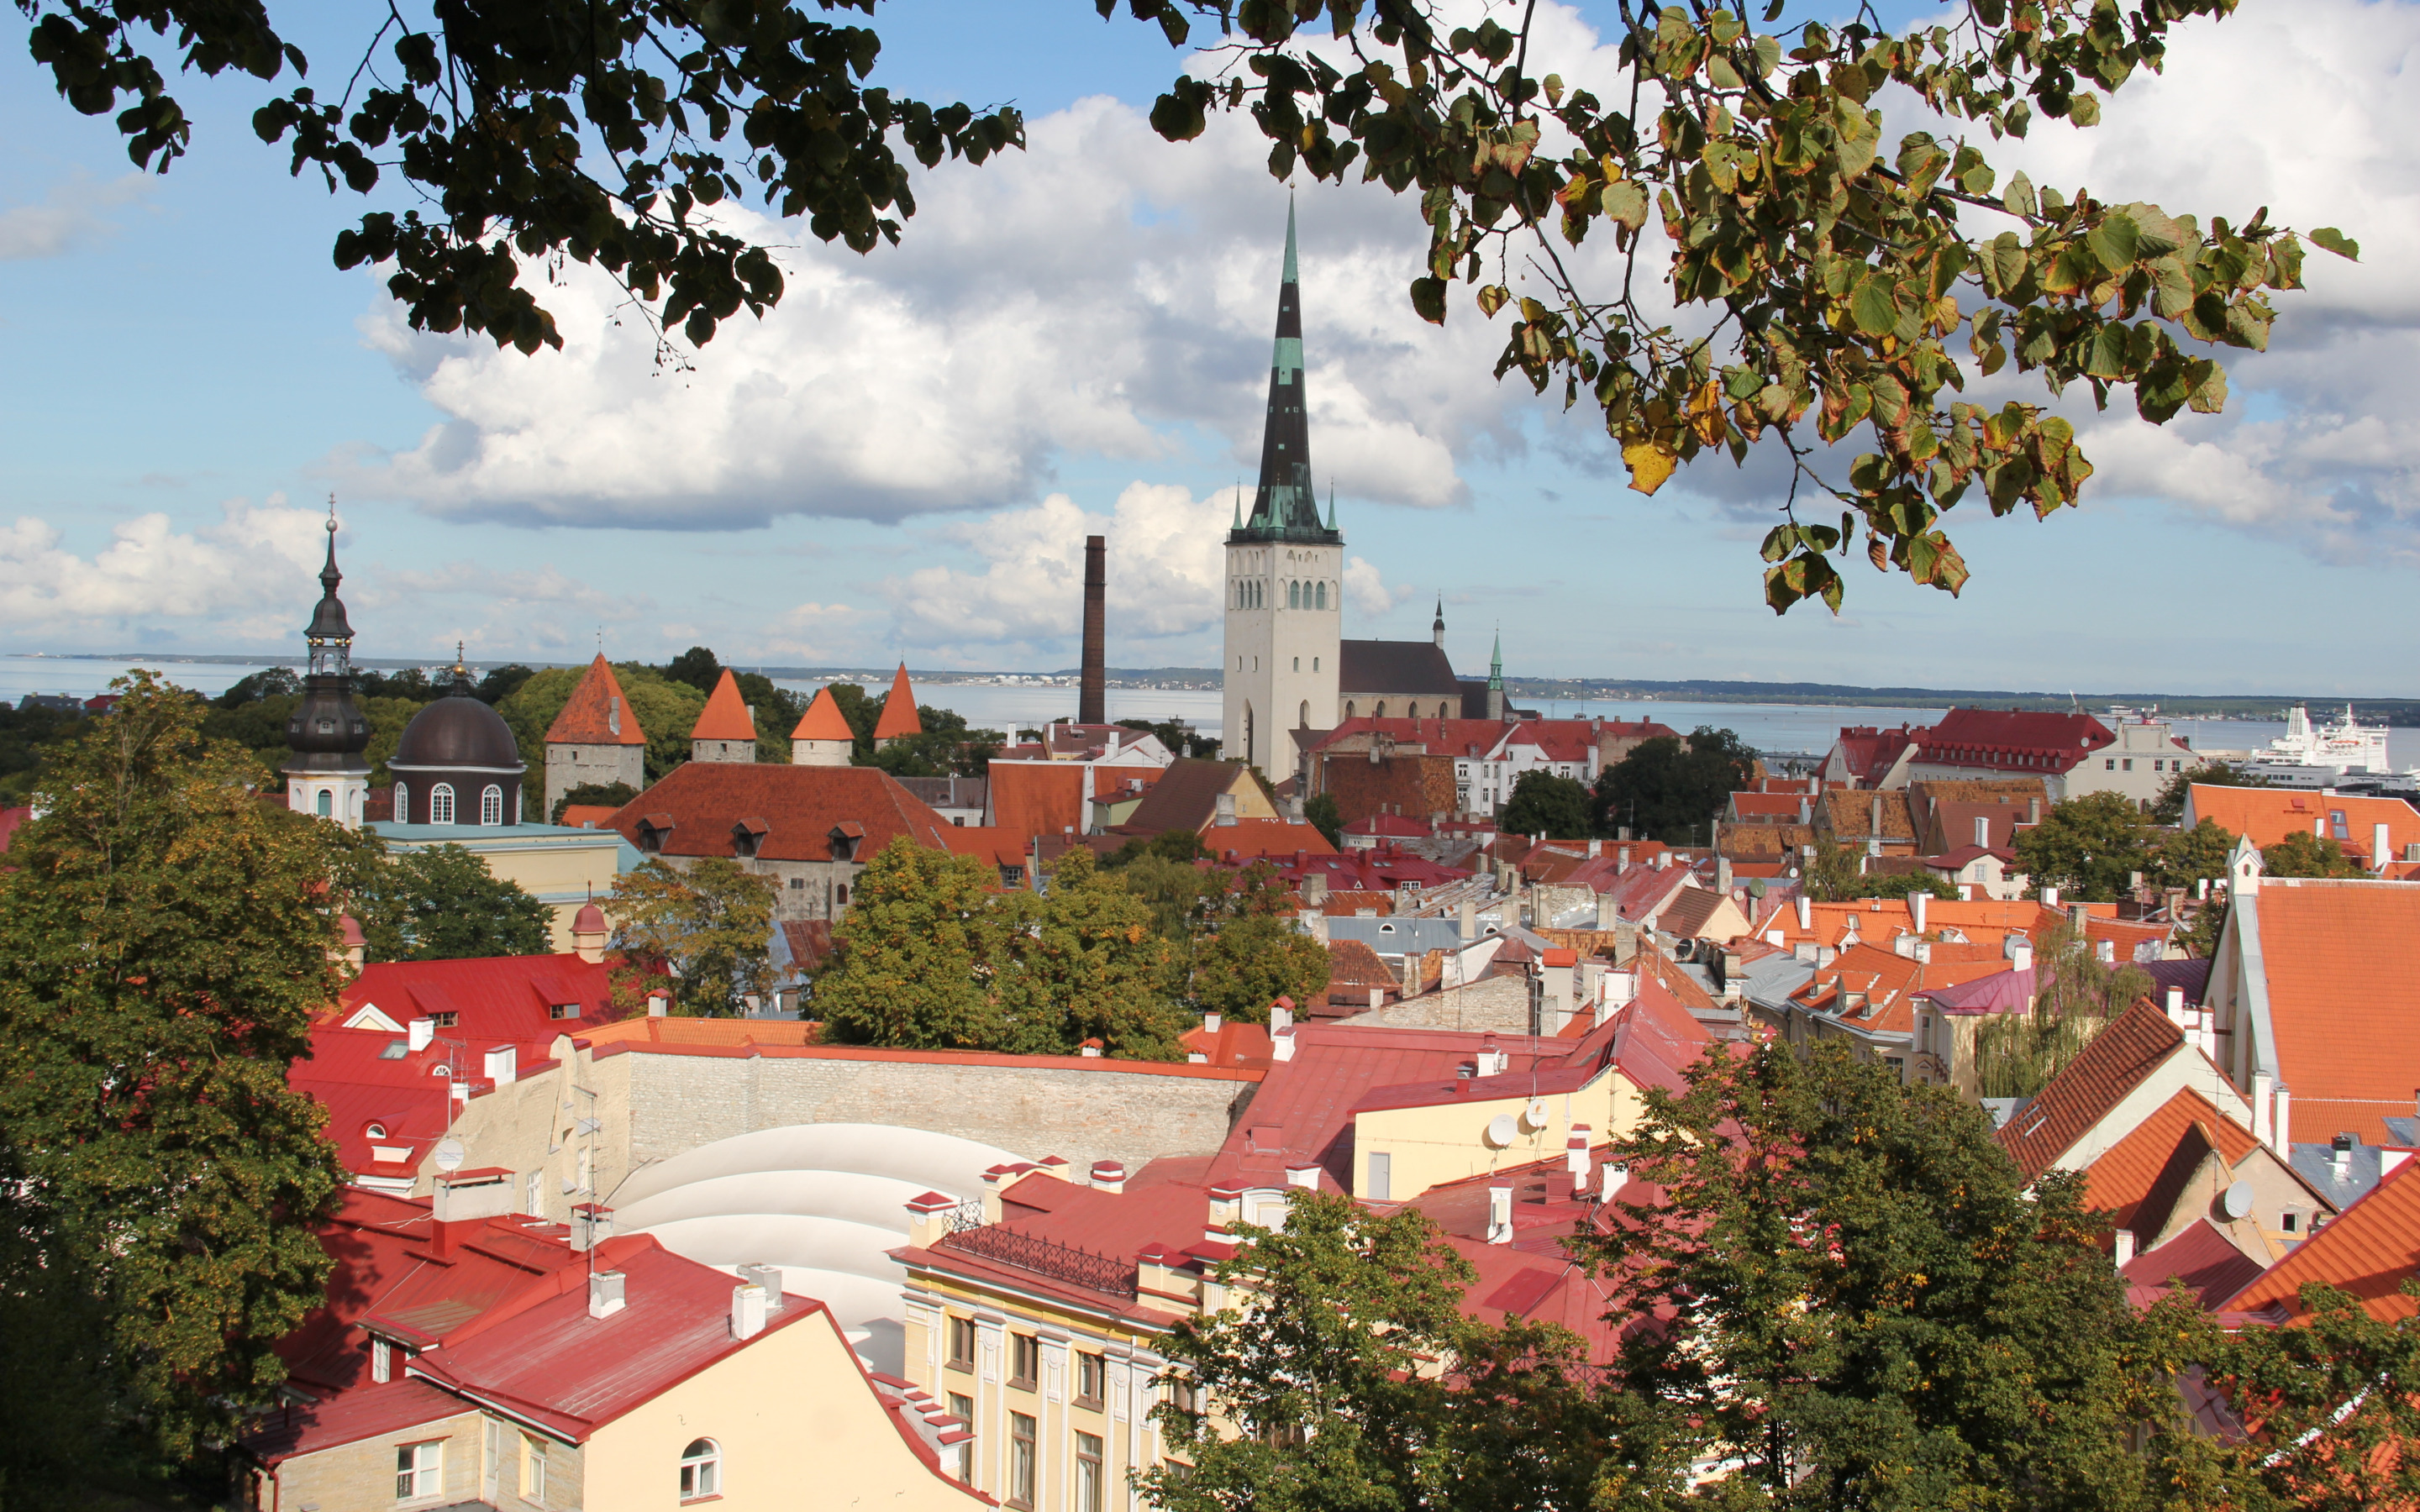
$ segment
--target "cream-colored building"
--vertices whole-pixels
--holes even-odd
[[[539,825],[481,825],[375,823],[369,826],[383,839],[391,852],[409,852],[453,844],[479,856],[498,879],[517,885],[547,905],[552,914],[551,941],[554,951],[570,951],[577,948],[573,924],[582,906],[611,895],[621,873],[638,868],[643,858],[636,848],[615,830]]]

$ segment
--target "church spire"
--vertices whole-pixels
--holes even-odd
[[[1290,201],[1259,483],[1253,511],[1237,533],[1239,538],[1341,544],[1333,519],[1321,523],[1311,472],[1303,369],[1303,351],[1295,216]]]
[[[1491,690],[1500,692],[1503,687],[1500,626],[1496,633],[1488,686]]]

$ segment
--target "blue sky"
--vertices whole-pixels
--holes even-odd
[[[659,373],[596,288],[554,290],[578,351],[539,362],[403,332],[373,278],[333,269],[328,242],[360,206],[293,178],[247,127],[256,83],[181,85],[199,123],[195,151],[164,177],[133,178],[111,127],[70,112],[23,57],[17,25],[0,57],[0,323],[16,360],[0,381],[0,649],[279,651],[295,644],[318,537],[305,512],[334,487],[364,655],[430,656],[463,636],[476,654],[570,659],[594,645],[653,657],[702,640],[736,661],[1045,668],[1073,660],[1076,552],[1086,529],[1111,534],[1113,662],[1215,665],[1217,540],[1233,479],[1251,476],[1284,201],[1249,131],[1159,145],[1138,119],[1177,64],[1156,32],[1072,0],[1010,6],[930,0],[881,9],[883,84],[930,98],[1019,103],[1035,140],[1015,162],[931,175],[903,248],[861,259],[802,240],[783,315],[717,340],[686,375]],[[1477,667],[1498,624],[1515,673],[2191,691],[2267,690],[2409,695],[2412,605],[2412,327],[2413,114],[2400,68],[2420,37],[2411,7],[2321,0],[2249,0],[2236,19],[2180,39],[2168,77],[2119,95],[2100,130],[2030,143],[2028,165],[2120,200],[2343,225],[2372,250],[2361,270],[2314,267],[2312,293],[2285,301],[2277,350],[2230,363],[2239,413],[2162,433],[2083,409],[2105,486],[2054,521],[1950,519],[1977,577],[1960,601],[1855,568],[1845,615],[1761,608],[1755,548],[1774,501],[1767,475],[1704,462],[1650,501],[1626,490],[1597,428],[1489,378],[1497,333],[1463,306],[1438,333],[1402,308],[1419,236],[1411,207],[1364,190],[1300,193],[1314,466],[1336,483],[1352,557],[1347,633],[1419,636],[1441,594],[1457,661]],[[287,6],[319,80],[349,68],[368,8]],[[1546,8],[1575,48],[1588,16]]]

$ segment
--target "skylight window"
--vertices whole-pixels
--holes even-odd
[[[382,1048],[380,1054],[380,1059],[390,1060],[403,1058],[408,1053],[408,1042],[403,1040],[394,1040]]]

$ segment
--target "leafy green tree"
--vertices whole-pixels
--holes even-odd
[[[2128,888],[2132,873],[2152,872],[2154,832],[2133,801],[2111,791],[2073,797],[2052,807],[2038,825],[2018,830],[2014,844],[2020,870],[2028,875],[2036,888],[2055,885],[2071,901],[2114,902]]]
[[[328,1263],[309,1227],[344,1183],[318,1106],[286,1086],[288,1064],[307,1051],[312,1019],[338,992],[336,917],[324,906],[335,825],[260,801],[268,775],[240,748],[203,739],[201,700],[139,671],[112,685],[120,703],[52,754],[38,792],[41,813],[16,832],[0,884],[0,1385],[14,1426],[0,1444],[9,1498],[38,1505],[62,1478],[83,1487],[105,1446],[132,1436],[175,1458],[231,1431],[240,1410],[270,1402],[286,1373],[272,1348],[319,1300]]]
[[[302,679],[293,669],[283,666],[272,666],[237,680],[211,702],[217,709],[233,710],[275,696],[299,696],[302,689]]]
[[[1588,1507],[1608,1449],[1606,1421],[1576,1339],[1559,1328],[1513,1322],[1497,1329],[1465,1316],[1461,1304],[1477,1273],[1417,1208],[1375,1215],[1340,1195],[1296,1194],[1281,1229],[1242,1228],[1249,1247],[1213,1272],[1242,1304],[1176,1323],[1163,1346],[1172,1365],[1166,1378],[1199,1388],[1199,1410],[1171,1401],[1154,1410],[1167,1443],[1191,1468],[1156,1467],[1137,1478],[1151,1504],[1172,1512],[1450,1507],[1461,1512],[1580,1512]]]
[[[2298,831],[2261,850],[2264,875],[2286,877],[2335,878],[2360,877],[2366,874],[2357,862],[2346,855],[2338,841]]]
[[[1994,1141],[1984,1115],[1948,1088],[1900,1085],[1896,1072],[1828,1042],[1805,1058],[1782,1044],[1706,1057],[1688,1070],[1684,1096],[1651,1091],[1645,1117],[1616,1154],[1665,1195],[1660,1205],[1623,1209],[1622,1222],[1585,1231],[1574,1247],[1602,1271],[1614,1318],[1659,1316],[1668,1326],[1627,1332],[1615,1366],[1652,1443],[1739,1465],[1720,1502],[1730,1507],[1921,1509],[2094,1509],[2158,1506],[2176,1435],[2191,1436],[2174,1394],[2173,1312],[2137,1316],[2095,1238],[2102,1224],[2082,1207],[2080,1176],[2055,1173],[2027,1186]],[[1680,1486],[1640,1487],[1642,1505],[1681,1505]],[[2137,1427],[2149,1429],[2150,1452],[2136,1453]]]
[[[776,892],[773,882],[727,858],[706,856],[680,869],[656,857],[619,878],[613,894],[598,901],[614,926],[613,940],[626,961],[613,975],[616,1006],[628,1012],[647,991],[663,986],[663,979],[649,974],[659,963],[671,970],[674,997],[682,1013],[713,1017],[739,1016],[749,996],[762,999],[772,991],[774,975],[768,953]]]
[[[1304,806],[1304,819],[1319,831],[1331,846],[1341,846],[1344,824],[1339,804],[1332,794],[1323,793],[1309,799]]]
[[[1104,868],[1117,870],[1147,857],[1187,866],[1193,861],[1212,859],[1214,854],[1194,830],[1171,829],[1148,838],[1137,836],[1128,840],[1102,861]]]
[[[1109,1055],[1129,1058],[1181,1059],[1184,1052],[1178,1038],[1192,1022],[1164,995],[1170,944],[1154,930],[1151,907],[1097,869],[1091,852],[1080,846],[1066,851],[1054,865],[1030,927],[1007,931],[1016,966],[1003,994],[1006,1019],[1031,1027],[1032,1048],[1047,1053],[1072,1053],[1087,1039],[1099,1038]]]
[[[1215,759],[1218,753],[1218,742],[1216,738],[1195,733],[1185,721],[1173,719],[1156,722],[1130,718],[1114,721],[1119,727],[1145,732],[1155,735],[1172,755],[1182,758]]]
[[[2244,766],[2214,761],[2191,770],[2180,770],[2167,779],[2150,807],[2149,816],[2154,824],[2171,826],[2180,825],[2190,788],[2195,785],[2266,788],[2271,785],[2267,779]]]
[[[1326,949],[1282,913],[1250,912],[1224,920],[1200,941],[1194,954],[1189,994],[1195,1007],[1203,1011],[1218,1011],[1237,1022],[1264,1023],[1277,997],[1290,996],[1298,1014],[1326,999],[1331,963]]]
[[[49,749],[72,738],[82,728],[85,718],[81,709],[74,713],[40,708],[0,708],[0,805],[15,806],[24,803],[38,781],[41,764]]]
[[[710,694],[719,682],[722,668],[715,654],[705,646],[693,646],[687,651],[674,657],[659,670],[667,679],[694,688],[702,694]]]
[[[1601,834],[1611,835],[1627,826],[1637,837],[1679,845],[1708,843],[1712,825],[1731,794],[1753,780],[1757,754],[1730,731],[1701,726],[1687,738],[1659,737],[1643,742],[1601,774],[1594,787],[1594,822]]]
[[[1009,957],[1004,912],[994,904],[999,873],[975,857],[923,849],[903,837],[884,847],[855,880],[849,908],[834,928],[834,955],[814,985],[814,1011],[831,1038],[847,1042],[920,1049],[993,1049],[1001,1040],[996,978]]]
[[[459,845],[448,844],[393,854],[383,866],[362,879],[347,905],[365,932],[367,960],[381,962],[463,959],[551,953],[552,910],[516,884],[495,877],[483,858]]]
[[[2070,924],[2061,924],[2037,936],[2034,958],[2034,999],[2026,1012],[1988,1015],[1977,1031],[1976,1056],[1979,1095],[1989,1097],[2029,1097],[2040,1091],[2116,1016],[2154,991],[2152,979],[2133,962],[2101,963],[2091,939]]]
[[[2191,830],[2171,830],[2159,836],[2153,843],[2149,874],[2158,886],[2195,888],[2200,881],[2223,879],[2227,873],[2227,861],[2239,837],[2206,817]]]
[[[511,663],[489,671],[482,676],[475,688],[475,696],[492,706],[507,697],[535,674],[535,670],[520,663]]]
[[[1891,32],[1868,7],[1843,23],[1829,0],[1730,0],[1622,10],[1617,44],[1635,88],[1611,102],[1530,70],[1533,10],[1464,26],[1426,1],[1129,0],[1127,10],[1189,48],[1195,19],[1218,23],[1220,72],[1186,71],[1150,112],[1163,137],[1199,137],[1212,110],[1245,111],[1270,140],[1273,177],[1360,177],[1420,197],[1432,244],[1406,293],[1416,313],[1442,324],[1458,278],[1484,318],[1512,311],[1497,370],[1595,404],[1637,490],[1652,494],[1685,461],[1780,446],[1794,471],[1785,519],[1763,539],[1766,601],[1778,612],[1811,597],[1838,609],[1859,529],[1872,564],[1955,594],[1969,571],[1941,521],[1966,496],[2043,517],[2073,502],[2092,471],[2069,420],[2018,399],[1993,409],[1957,398],[1970,374],[2040,373],[2055,395],[2081,382],[2100,404],[2127,388],[2145,421],[2224,409],[2226,369],[2187,343],[2265,350],[2277,291],[2300,287],[2304,240],[2258,211],[2241,223],[2044,189],[1993,169],[1978,138],[2024,134],[2038,115],[2090,127],[2106,93],[2163,61],[2174,24],[2231,12],[2234,0],[2033,0]],[[409,209],[370,208],[334,239],[338,266],[380,265],[414,330],[479,332],[528,353],[561,340],[523,273],[563,255],[602,266],[650,316],[699,345],[743,307],[760,316],[784,290],[770,251],[732,233],[712,207],[756,193],[769,210],[861,252],[897,235],[914,205],[899,144],[926,166],[1022,145],[1021,115],[909,100],[869,82],[880,39],[786,0],[709,8],[558,0],[453,11],[432,31],[390,9],[356,53],[373,61],[324,97],[263,5],[23,0],[31,54],[78,112],[115,116],[135,164],[165,169],[187,149],[193,128],[152,54],[176,31],[174,69],[246,72],[269,84],[253,126],[327,187],[369,196],[400,174]],[[1634,273],[1651,212],[1671,248],[1657,294]],[[1559,254],[1593,234],[1613,239],[1619,273]],[[1925,116],[1889,150],[1884,107]],[[2322,227],[2308,241],[2350,258],[2358,245]],[[1803,486],[1839,523],[1795,514]],[[1523,290],[1487,280],[1521,267]]]
[[[550,816],[551,822],[560,825],[566,809],[575,806],[605,806],[618,809],[637,797],[637,791],[626,783],[616,781],[609,783],[582,783],[573,785],[557,801]]]
[[[1498,817],[1498,827],[1507,832],[1527,835],[1543,834],[1550,840],[1585,839],[1595,833],[1590,789],[1577,779],[1540,771],[1520,773]]]

